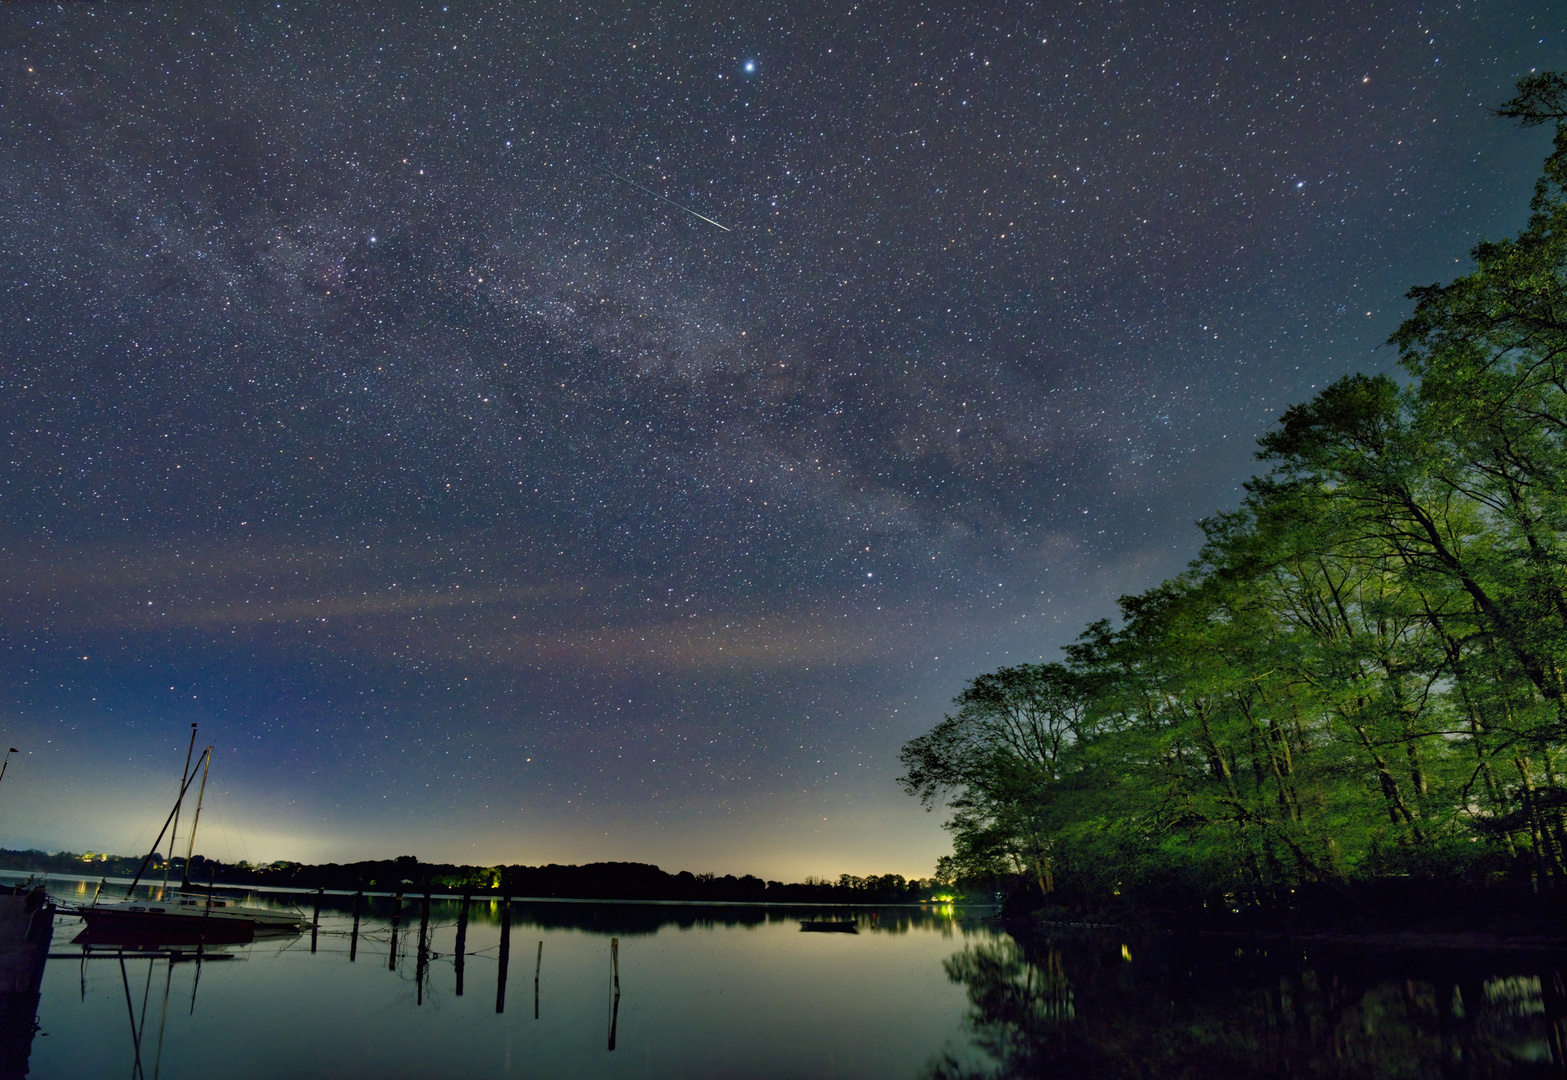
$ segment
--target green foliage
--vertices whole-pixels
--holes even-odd
[[[955,852],[939,869],[949,879],[1011,873],[1090,906],[1116,896],[1229,905],[1261,902],[1292,886],[1390,874],[1532,874],[1537,881],[1567,878],[1567,790],[1557,765],[1567,733],[1567,78],[1550,73],[1529,77],[1499,113],[1527,124],[1555,123],[1557,133],[1523,234],[1474,248],[1475,271],[1449,284],[1413,289],[1414,312],[1392,338],[1410,382],[1354,374],[1285,413],[1258,453],[1270,470],[1250,483],[1241,508],[1201,523],[1208,542],[1187,572],[1141,595],[1121,598],[1121,622],[1091,625],[1060,663],[1010,667],[972,679],[938,727],[905,745],[903,787],[926,805],[948,805]]]

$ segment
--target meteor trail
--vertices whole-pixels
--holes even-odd
[[[726,232],[732,232],[733,230],[700,213],[674,201],[635,181],[596,164],[590,162],[593,168],[674,206],[695,217]]]

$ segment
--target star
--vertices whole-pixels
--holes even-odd
[[[1214,0],[1169,12],[1156,0],[1087,7],[1047,38],[952,5],[924,5],[912,19],[866,4],[838,23],[729,3],[705,14],[590,19],[583,5],[506,5],[506,32],[481,15],[395,0],[373,21],[347,0],[282,5],[236,29],[223,5],[188,5],[180,35],[164,33],[162,5],[0,5],[0,52],[25,73],[4,109],[5,258],[0,260],[0,720],[60,752],[74,776],[154,765],[163,727],[200,720],[237,790],[278,793],[248,813],[274,835],[298,835],[273,804],[322,820],[321,857],[380,857],[355,838],[419,821],[465,821],[412,835],[422,858],[479,845],[490,861],[636,860],[713,867],[762,825],[852,802],[902,822],[897,756],[974,674],[1045,657],[1131,594],[1181,570],[1203,540],[1192,519],[1233,509],[1256,435],[1326,381],[1397,362],[1377,346],[1409,309],[1403,291],[1528,207],[1529,173],[1499,179],[1493,147],[1516,137],[1476,112],[1553,55],[1536,42],[1561,0],[1423,7],[1453,51],[1438,68],[1409,48],[1397,5],[1367,5],[1343,34],[1345,4],[1305,0],[1249,22]],[[758,851],[767,874],[926,873],[947,843],[937,820],[915,810],[902,825],[824,833],[816,854]],[[63,784],[6,821],[10,847],[131,849],[135,836],[70,831],[124,817],[108,794],[91,814]],[[479,803],[529,807],[527,827],[470,818]],[[867,767],[818,790],[816,759],[862,760]],[[733,781],[766,769],[789,798]],[[530,756],[550,767],[521,785]]]

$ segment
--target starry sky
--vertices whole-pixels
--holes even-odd
[[[994,666],[1041,659],[1195,554],[1198,517],[1235,504],[1258,436],[1286,406],[1348,371],[1394,369],[1384,338],[1407,312],[1406,289],[1462,273],[1473,242],[1519,228],[1548,135],[1514,130],[1487,114],[1530,69],[1567,67],[1557,3],[1124,3],[775,4],[27,3],[0,8],[0,733],[19,749],[0,789],[5,845],[134,852],[147,847],[172,800],[191,722],[217,748],[199,850],[227,859],[418,857],[490,863],[622,859],[770,877],[930,871],[946,836],[896,785],[898,747],[937,721],[965,680]]]

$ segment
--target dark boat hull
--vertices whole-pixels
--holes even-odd
[[[79,913],[87,925],[72,943],[88,945],[116,945],[145,948],[166,945],[243,944],[253,940],[255,931],[252,924],[244,920],[216,919],[193,916],[140,912],[136,913],[83,909]]]
[[[857,934],[856,924],[852,921],[809,921],[801,923],[800,928],[802,932],[845,933]]]

